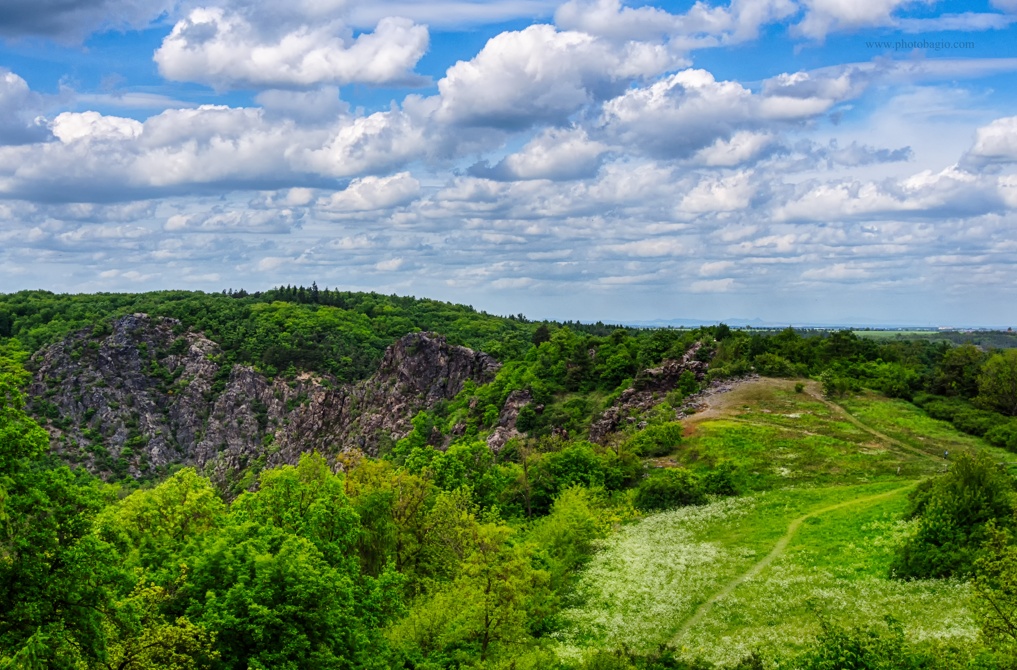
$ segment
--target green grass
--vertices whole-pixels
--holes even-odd
[[[783,554],[751,580],[741,583],[727,596],[718,600],[702,619],[677,640],[676,636],[698,607],[765,557],[796,518],[829,506],[898,489],[907,482],[898,481],[864,485],[771,491],[707,506],[661,513],[620,531],[594,559],[576,591],[582,600],[565,612],[566,629],[560,636],[559,652],[566,657],[581,656],[583,649],[597,647],[649,650],[670,643],[691,655],[727,663],[758,649],[770,659],[792,655],[816,635],[821,614],[846,625],[879,623],[887,613],[902,621],[913,638],[973,637],[977,629],[966,607],[967,587],[955,582],[900,582],[887,579],[894,540],[905,528],[898,520],[906,502],[907,490],[891,496],[827,512],[803,523]]]
[[[1014,456],[930,418],[912,404],[868,394],[845,399],[836,404],[790,390],[790,384],[763,380],[736,390],[701,420],[672,457],[654,462],[703,468],[723,459],[734,463],[750,496],[655,514],[609,538],[581,577],[572,606],[565,611],[557,649],[563,658],[576,658],[595,648],[622,648],[646,652],[664,644],[716,662],[730,663],[756,650],[773,663],[792,657],[816,637],[823,617],[844,625],[879,625],[888,614],[903,623],[909,639],[971,640],[979,631],[969,608],[970,586],[956,581],[896,581],[889,577],[895,547],[909,526],[901,521],[911,485],[948,467],[942,452],[984,451],[1004,461]],[[786,537],[791,522],[804,518],[781,552],[764,562]]]
[[[980,438],[961,433],[949,423],[931,418],[919,408],[903,400],[888,399],[874,394],[862,394],[839,401],[842,406],[867,425],[888,436],[934,457],[941,457],[944,451],[953,453],[982,451],[1003,462],[1017,462],[1017,455],[992,446]]]
[[[784,388],[762,385],[746,394],[748,404],[726,408],[721,418],[703,420],[672,457],[673,463],[695,469],[712,465],[721,460],[731,461],[739,471],[745,489],[751,491],[803,485],[853,484],[935,474],[943,469],[942,451],[980,448],[985,443],[959,433],[947,424],[929,419],[917,408],[905,402],[870,397],[846,401],[845,405],[866,427],[857,425],[833,404],[823,402],[806,393],[797,393]],[[916,431],[925,431],[928,436],[902,435],[897,425],[914,424]]]

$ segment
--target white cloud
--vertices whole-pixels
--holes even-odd
[[[701,69],[687,69],[668,76],[648,86],[632,88],[603,105],[602,129],[615,143],[637,148],[653,156],[672,158],[688,158],[700,152],[700,160],[713,160],[717,165],[760,151],[765,145],[764,137],[783,124],[797,123],[827,112],[835,103],[858,94],[864,88],[853,71],[783,74],[765,81],[761,93],[755,93],[736,81],[717,81],[711,73]]]
[[[975,143],[965,157],[965,162],[978,166],[993,164],[1012,163],[1017,162],[1017,116],[1012,116],[995,120],[986,126],[977,129]]]
[[[0,147],[0,194],[49,200],[99,201],[195,190],[212,185],[227,189],[327,186],[329,178],[354,177],[392,169],[423,155],[427,148],[425,125],[416,123],[401,111],[381,112],[365,117],[342,117],[327,125],[301,126],[289,119],[268,119],[262,109],[204,106],[193,109],[168,110],[143,122],[91,112],[59,114],[49,128],[58,141],[31,145]]]
[[[578,179],[593,176],[599,169],[602,156],[610,149],[606,144],[591,140],[584,129],[572,127],[567,129],[555,128],[546,129],[528,142],[519,152],[509,155],[491,169],[484,164],[471,167],[470,174],[504,180],[548,179],[558,181]]]
[[[821,41],[830,33],[834,32],[858,30],[862,28],[893,25],[895,21],[894,12],[901,8],[932,4],[932,0],[801,0],[806,10],[803,20],[795,26],[797,33],[811,39]]]
[[[216,7],[196,9],[176,24],[154,55],[162,76],[172,80],[205,83],[220,89],[232,88],[294,86],[303,87],[354,82],[376,84],[404,83],[413,79],[412,69],[427,50],[428,33],[426,28],[401,18],[383,18],[374,31],[353,37],[352,31],[339,21],[306,22],[286,27],[283,33],[252,22],[244,13]]]
[[[801,275],[803,279],[819,281],[840,281],[854,279],[863,279],[867,277],[871,274],[867,269],[846,263],[834,263],[833,265],[826,267],[813,268],[805,271]]]
[[[568,116],[588,104],[618,94],[632,81],[655,75],[680,63],[663,45],[629,41],[619,46],[581,32],[559,31],[549,25],[532,25],[520,31],[504,32],[490,39],[474,59],[454,64],[439,83],[440,104],[435,117],[443,123],[511,128],[524,128],[539,122],[551,123],[564,121]]]
[[[731,278],[724,278],[713,280],[699,280],[692,282],[689,288],[692,293],[723,293],[733,291],[736,287],[735,279]]]
[[[453,28],[462,28],[493,23],[500,23],[515,19],[531,19],[549,16],[558,4],[558,0],[446,0],[422,2],[413,0],[383,0],[385,1],[360,2],[351,8],[350,22],[357,27],[370,27],[386,16],[401,16],[432,27]]]
[[[387,209],[409,204],[421,194],[420,183],[408,172],[402,172],[388,177],[378,177],[370,176],[353,180],[346,189],[319,200],[318,207],[329,211],[346,212],[360,212]]]
[[[703,263],[699,269],[699,274],[705,276],[711,276],[719,274],[724,274],[734,267],[736,265],[731,261],[715,261]]]
[[[26,81],[15,73],[0,67],[0,144],[19,144],[46,139],[48,133],[45,123],[41,117],[42,97],[30,89]]]
[[[725,176],[709,176],[703,179],[690,191],[685,195],[677,206],[680,211],[698,213],[731,211],[747,208],[758,186],[751,171],[747,171]]]
[[[560,27],[619,40],[651,40],[668,36],[677,45],[684,48],[716,46],[720,44],[729,44],[755,38],[762,26],[785,18],[798,11],[795,3],[790,0],[735,0],[728,6],[711,6],[698,1],[684,14],[673,14],[652,6],[626,7],[618,0],[569,0],[555,12],[555,22]]]
[[[374,266],[377,270],[386,272],[395,271],[401,268],[404,263],[404,259],[397,257],[378,262]]]
[[[320,88],[307,91],[299,91],[270,89],[258,93],[255,100],[265,111],[267,117],[271,119],[291,119],[304,124],[316,124],[332,122],[349,112],[349,105],[340,99],[338,86],[325,86]]]
[[[693,162],[702,165],[720,167],[732,167],[755,160],[774,144],[775,137],[767,132],[743,131],[736,131],[730,138],[719,137],[710,145],[699,150],[692,158]]]
[[[640,240],[613,245],[609,245],[603,248],[609,251],[626,256],[651,258],[656,257],[675,256],[687,253],[686,247],[679,239],[651,238],[650,239]]]

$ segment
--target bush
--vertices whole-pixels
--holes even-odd
[[[632,437],[628,442],[629,448],[638,455],[646,457],[654,457],[663,456],[671,453],[681,444],[683,428],[680,422],[668,422],[662,424],[650,425]]]
[[[773,353],[764,353],[754,357],[753,362],[757,372],[761,375],[769,377],[791,377],[795,376],[795,369],[793,365],[790,361],[783,357]]]
[[[1017,420],[1011,420],[1007,422],[995,425],[984,434],[984,439],[992,445],[1006,449],[1013,452],[1017,452]]]
[[[732,463],[724,461],[718,464],[717,467],[709,471],[702,475],[701,480],[703,491],[708,494],[720,495],[725,496],[738,495],[740,488],[736,482],[736,472]]]
[[[644,511],[653,511],[685,506],[705,504],[706,500],[706,493],[699,478],[693,473],[685,469],[668,469],[661,473],[650,477],[643,482],[637,489],[634,502],[635,507]]]
[[[900,547],[892,569],[893,575],[903,578],[939,578],[969,575],[981,553],[990,523],[1012,529],[1014,522],[1014,481],[995,463],[985,456],[973,457],[962,453],[948,473],[921,485],[911,494],[912,516],[918,517],[916,530]]]

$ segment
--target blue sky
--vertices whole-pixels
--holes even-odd
[[[845,322],[1017,326],[1017,0],[946,2],[886,0],[735,0],[731,2],[622,3],[617,0],[382,1],[298,0],[283,3],[230,0],[6,0],[0,8],[0,293],[35,287],[57,291],[258,288],[297,283],[433,297],[539,318],[627,321],[678,318],[760,318],[776,322]]]

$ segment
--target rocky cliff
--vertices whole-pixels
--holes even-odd
[[[589,435],[591,442],[603,443],[610,434],[618,430],[627,422],[634,422],[637,416],[644,413],[663,400],[666,394],[676,389],[682,374],[688,371],[693,373],[697,381],[701,382],[705,377],[708,367],[707,363],[696,359],[702,345],[697,343],[685,353],[681,359],[667,359],[659,367],[646,369],[639,374],[631,387],[622,392],[615,403],[594,419],[590,426]]]
[[[88,328],[38,352],[32,359],[33,380],[30,390],[35,413],[47,422],[54,452],[103,476],[143,476],[177,463],[197,466],[221,483],[236,482],[242,473],[297,460],[301,453],[316,450],[330,455],[355,447],[371,454],[411,431],[410,419],[418,412],[456,395],[468,379],[484,384],[492,379],[500,364],[486,354],[450,344],[441,336],[425,333],[408,334],[388,349],[375,375],[355,384],[341,384],[326,376],[303,374],[294,379],[268,378],[248,366],[225,364],[220,346],[200,333],[186,331],[178,321],[137,314],[114,321],[111,332],[96,334]]]

